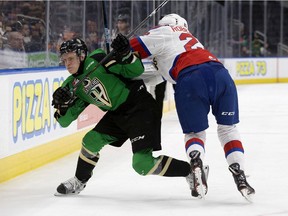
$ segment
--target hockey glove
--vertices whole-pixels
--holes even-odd
[[[112,42],[111,46],[113,49],[115,53],[115,58],[117,62],[123,64],[127,64],[131,63],[133,59],[133,55],[131,51],[131,47],[130,46],[129,41],[125,36],[120,33],[117,36]]]
[[[68,87],[59,87],[53,94],[52,106],[54,106],[54,108],[58,110],[60,115],[65,115],[69,107],[72,106],[74,99],[73,101],[73,96]]]

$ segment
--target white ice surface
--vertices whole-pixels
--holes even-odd
[[[210,115],[210,126],[207,131],[206,154],[205,163],[210,165],[210,173],[208,181],[209,190],[205,200],[200,200],[191,197],[186,180],[182,178],[171,178],[155,176],[139,176],[131,167],[131,147],[129,141],[121,148],[115,148],[108,146],[102,150],[100,159],[94,171],[94,175],[89,182],[85,190],[80,195],[69,197],[57,197],[53,195],[59,183],[74,175],[78,152],[8,181],[0,185],[0,216],[111,216],[215,216],[281,216],[288,215],[288,126],[288,84],[262,84],[258,85],[245,85],[237,86],[239,95],[240,119],[238,126],[245,149],[246,163],[246,172],[249,176],[248,181],[257,190],[252,204],[246,202],[237,190],[232,177],[228,170],[224,154],[217,137],[214,117]],[[163,118],[162,141],[163,150],[154,154],[167,154],[180,159],[187,160],[184,149],[183,137],[176,113],[173,111],[165,114]]]

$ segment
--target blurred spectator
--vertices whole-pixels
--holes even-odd
[[[124,35],[128,35],[130,31],[130,17],[126,14],[121,14],[117,17],[116,28],[112,30],[112,34],[111,36],[112,40],[116,37],[118,33],[120,33]]]
[[[3,36],[5,32],[3,28],[3,24],[1,20],[0,23],[0,34]]]
[[[29,41],[26,45],[26,51],[29,52],[35,52],[44,51],[45,49],[45,44],[43,40],[41,32],[40,25],[37,25],[37,23],[33,23],[31,26],[31,30],[30,43]]]
[[[245,35],[244,26],[241,30],[240,45],[240,51],[241,57],[248,57],[250,55],[249,44],[248,38],[246,34]]]
[[[255,31],[254,36],[254,38],[252,42],[252,56],[255,57],[260,57],[261,55],[261,51],[262,43],[261,43],[258,35]]]
[[[25,51],[24,47],[24,43],[23,36],[20,32],[14,31],[10,31],[12,32],[7,32],[5,35],[7,39],[7,44],[4,45],[4,49],[5,51],[9,51],[24,52]]]
[[[66,26],[64,26],[64,30],[63,33],[60,33],[59,36],[57,43],[57,50],[59,50],[61,45],[64,41],[70,40],[74,38],[76,33]]]
[[[89,51],[92,51],[98,48],[98,39],[97,26],[96,21],[89,19],[87,22],[87,27],[86,40],[86,44],[88,48]]]
[[[235,29],[235,35],[231,41],[229,41],[233,47],[234,51],[234,56],[241,57],[246,57],[250,56],[249,43],[249,41],[247,36],[245,33],[245,29],[244,25],[243,25],[239,27],[240,29],[240,34],[238,34],[238,28]],[[209,47],[209,42],[207,47],[206,45],[206,48]],[[211,47],[210,50],[213,50],[213,47]],[[206,44],[208,42],[207,40]]]
[[[116,38],[117,34],[122,33],[120,34],[127,35],[128,35],[130,31],[130,21],[129,23],[130,17],[128,15],[124,14],[125,15],[121,14],[117,17],[115,29],[112,29],[111,36],[111,41]],[[102,49],[106,51],[106,44],[104,33],[101,40],[101,45],[100,45]]]
[[[15,21],[17,22],[13,22],[11,25],[11,31],[15,31],[20,32],[22,28],[23,25],[21,21]]]
[[[258,31],[255,31],[254,34],[254,39],[252,43],[252,56],[259,57],[259,56],[264,57],[264,56],[268,56],[272,53],[267,49],[269,48],[269,44],[268,44],[266,35]]]
[[[3,47],[3,45],[4,33],[5,33],[3,28],[3,24],[1,20],[0,23],[0,51]]]
[[[24,47],[24,43],[22,34],[19,32],[11,30],[13,31],[9,32],[8,32],[4,35],[7,39],[6,45],[5,43],[3,51],[1,51],[0,56],[0,68],[23,68],[27,67],[27,58]]]
[[[23,35],[24,45],[25,47],[27,43],[31,42],[31,38],[29,25],[26,23],[25,22],[22,26],[21,31],[22,36]]]
[[[261,56],[270,56],[271,54],[271,53],[268,48],[269,48],[269,44],[267,43],[263,45],[260,49]]]

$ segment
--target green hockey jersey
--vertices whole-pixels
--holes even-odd
[[[105,67],[101,66],[94,70],[95,66],[105,57],[105,53],[102,49],[97,49],[87,56],[82,67],[83,73],[77,76],[70,75],[63,83],[61,87],[67,86],[71,89],[73,89],[75,85],[78,85],[75,94],[77,98],[72,106],[68,108],[66,114],[57,119],[62,127],[66,127],[71,124],[88,105],[92,104],[104,111],[113,111],[126,101],[130,91],[127,85],[132,78],[137,77],[144,72],[144,67],[140,59],[135,56],[130,64],[118,64],[114,59],[104,65]],[[90,73],[86,78],[85,76],[89,73]],[[89,72],[95,70],[91,73]],[[84,80],[82,81],[84,76]],[[77,83],[81,81],[81,83]]]

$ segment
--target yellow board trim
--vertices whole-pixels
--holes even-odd
[[[261,78],[257,79],[243,79],[239,80],[235,79],[234,81],[236,85],[241,84],[256,84],[273,83],[286,83],[288,82],[288,78],[264,78],[260,79]]]
[[[174,100],[170,100],[168,101],[164,101],[163,104],[163,113],[165,113],[175,109],[175,104]]]
[[[11,179],[19,175],[27,172],[37,168],[71,153],[81,148],[81,144],[83,136],[89,131],[85,130],[50,142],[22,152],[0,159],[0,183]]]
[[[278,78],[278,82],[283,83],[287,83],[288,82],[288,78]]]
[[[260,79],[246,79],[236,80],[238,79],[234,80],[234,81],[236,85],[241,84],[253,84],[268,83],[277,83],[278,79],[277,81],[277,78],[269,78],[263,79],[264,78]]]

